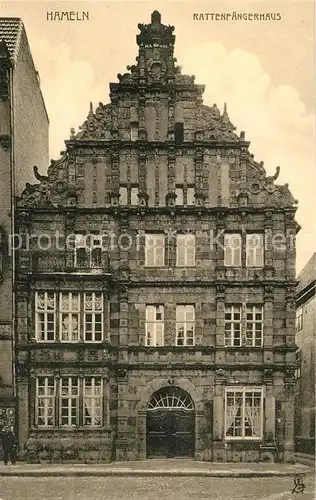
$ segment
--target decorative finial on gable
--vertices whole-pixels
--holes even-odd
[[[225,101],[224,105],[223,118],[224,118],[228,120],[229,119],[227,109],[227,105]]]
[[[151,23],[154,24],[161,24],[161,15],[159,11],[155,10],[151,15]]]

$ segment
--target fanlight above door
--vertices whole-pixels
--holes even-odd
[[[148,405],[148,410],[167,409],[175,409],[194,410],[194,406],[189,394],[179,388],[175,387],[164,388],[156,392],[152,397]]]

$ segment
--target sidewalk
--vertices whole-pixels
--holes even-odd
[[[297,474],[314,474],[314,468],[300,464],[252,463],[219,463],[203,462],[185,459],[175,459],[173,460],[152,460],[129,462],[114,462],[107,464],[32,464],[18,463],[14,466],[10,465],[6,466],[0,464],[0,476],[48,477],[61,476],[65,477],[86,476],[102,477],[109,476],[182,476],[209,477],[250,477],[293,476]]]

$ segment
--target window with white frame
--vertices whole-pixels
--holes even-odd
[[[60,340],[63,342],[77,342],[80,338],[80,323],[79,319],[80,309],[80,297],[78,293],[70,292],[65,293],[60,293],[59,297],[60,299]]]
[[[145,342],[146,346],[164,346],[164,305],[146,305],[146,323],[145,327],[146,331]]]
[[[134,186],[132,187],[131,188],[131,205],[137,205],[139,204],[139,200],[138,195],[139,191],[138,187]]]
[[[138,139],[138,124],[135,123],[134,125],[132,122],[131,127],[130,137],[131,141],[137,141]]]
[[[195,188],[193,187],[189,187],[188,185],[187,190],[187,206],[190,206],[195,205]]]
[[[35,297],[35,328],[36,340],[40,342],[58,341],[65,342],[78,342],[83,339],[86,342],[100,342],[103,340],[104,320],[104,300],[102,292],[61,292],[57,294],[56,292],[36,292]]]
[[[241,328],[241,305],[226,305],[225,308],[225,346],[231,346],[236,347],[242,345]]]
[[[122,205],[127,205],[128,201],[128,196],[127,187],[125,186],[120,186],[119,191],[119,204]]]
[[[295,328],[297,332],[303,328],[303,307],[299,307],[296,311],[296,315]]]
[[[76,377],[62,377],[60,385],[60,425],[67,427],[73,427],[78,425],[79,421],[79,379]]]
[[[89,292],[91,293],[84,293],[84,340],[91,342],[98,342],[102,341],[103,321],[103,294],[101,293]]]
[[[150,267],[163,267],[165,263],[165,234],[145,234],[145,266]]]
[[[84,411],[83,424],[84,426],[97,427],[101,426],[102,418],[102,381],[101,377],[85,377],[83,381],[83,401]]]
[[[54,411],[55,413],[55,381],[54,377],[38,377],[36,380],[36,392],[35,415],[35,424],[40,427],[53,427],[55,424]]]
[[[249,347],[256,346],[261,347],[263,343],[263,307],[259,305],[246,305],[246,332],[245,345]]]
[[[247,304],[241,305],[235,304],[237,305],[225,305],[225,347],[238,347],[242,346],[249,347],[261,347],[263,344],[263,305],[257,305]]]
[[[246,234],[246,263],[247,267],[262,267],[264,264],[264,234]]]
[[[241,234],[235,233],[236,234],[230,233],[226,233],[224,236],[224,265],[228,267],[241,267],[242,241]]]
[[[176,346],[193,346],[195,343],[195,307],[192,305],[177,305],[176,310]]]
[[[191,234],[177,234],[177,267],[191,267],[195,266],[195,235]]]
[[[251,388],[245,387],[227,387],[225,391],[225,435],[226,439],[261,439],[262,435],[263,415],[263,393],[262,388],[256,387]]]
[[[56,295],[52,292],[36,292],[35,297],[35,330],[36,340],[39,341],[49,342],[55,340],[56,332]]]
[[[175,204],[178,205],[184,205],[184,193],[183,186],[176,186],[175,195],[176,193],[176,199]]]

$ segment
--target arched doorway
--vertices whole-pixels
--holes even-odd
[[[193,402],[188,393],[178,387],[165,387],[154,393],[149,402],[147,409],[147,458],[159,458],[194,457],[195,428],[195,411]]]

